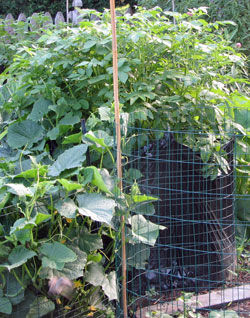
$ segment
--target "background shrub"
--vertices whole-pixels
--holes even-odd
[[[250,54],[250,32],[249,34],[250,26],[250,4],[249,0],[230,0],[232,1],[224,0],[175,0],[175,10],[179,12],[183,13],[187,12],[189,8],[197,8],[203,6],[209,7],[207,21],[213,22],[219,20],[231,20],[237,23],[237,27],[236,28],[232,26],[227,28],[228,35],[228,39],[233,41],[242,43],[242,48],[246,54]],[[172,10],[172,0],[138,0],[138,4],[143,6],[146,8],[151,8],[155,6],[160,6],[164,10]]]
[[[12,13],[13,17],[17,17],[19,13],[23,12],[26,16],[30,16],[35,12],[45,12],[49,11],[53,16],[59,11],[66,12],[66,1],[58,0],[33,0],[35,1],[29,0],[16,0],[12,1],[4,1],[0,3],[0,16],[5,17],[8,13]],[[83,3],[83,8],[95,9],[101,11],[105,8],[109,8],[109,0],[84,0]],[[126,4],[134,5],[137,2],[134,0],[116,0],[116,5],[118,6]],[[72,0],[70,0],[69,3],[72,4]]]

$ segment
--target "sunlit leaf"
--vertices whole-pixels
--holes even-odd
[[[105,274],[103,266],[99,264],[95,263],[94,263],[89,266],[88,271],[85,276],[85,279],[94,286],[102,286],[104,293],[108,296],[109,300],[112,300],[117,299],[116,275],[116,273],[115,272],[111,272],[107,275],[108,274]]]
[[[75,218],[77,211],[78,208],[72,199],[68,198],[66,198],[66,199],[58,201],[55,206],[55,207],[61,215],[67,218]]]
[[[114,213],[114,209],[116,205],[116,203],[113,199],[109,198],[106,197],[100,194],[92,193],[87,194],[77,195],[77,199],[79,207],[78,212],[83,215],[90,217],[92,220],[97,221],[111,225],[113,225],[111,221]]]
[[[153,223],[148,220],[147,220],[141,215],[135,215],[131,217],[132,237],[130,238],[130,242],[133,243],[143,243],[152,246],[154,246],[159,234],[159,230],[163,230],[167,228],[163,226]]]
[[[23,246],[19,245],[14,248],[13,249],[9,255],[8,260],[9,264],[1,264],[0,267],[2,267],[7,268],[10,272],[10,270],[18,267],[26,263],[28,259],[29,259],[37,255],[35,252],[27,249]]]
[[[67,169],[69,169],[82,166],[82,164],[85,160],[86,158],[84,154],[86,153],[88,146],[83,144],[84,145],[78,145],[71,148],[62,153],[54,163],[49,169],[49,175],[53,176],[57,176],[63,171]]]

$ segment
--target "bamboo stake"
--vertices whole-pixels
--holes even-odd
[[[69,22],[69,0],[66,0],[66,21],[68,25]]]
[[[172,0],[172,12],[175,12],[175,0]],[[175,16],[173,20],[174,24],[176,24],[176,21]]]
[[[121,136],[120,121],[119,102],[119,98],[118,75],[118,67],[117,44],[116,29],[115,6],[115,0],[110,0],[111,21],[112,29],[112,36],[113,58],[113,82],[114,92],[115,114],[116,133],[117,153],[117,171],[119,183],[119,187],[122,192],[122,173],[121,150]],[[126,283],[126,276],[127,272],[126,263],[126,251],[125,234],[125,230],[124,226],[125,222],[125,217],[121,215],[121,223],[122,229],[121,227],[122,243],[122,292],[123,310],[124,318],[127,318],[127,304]]]

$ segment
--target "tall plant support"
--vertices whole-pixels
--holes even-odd
[[[172,0],[172,12],[175,12],[175,0]],[[173,22],[174,20],[174,24],[176,24],[176,19],[174,18]]]
[[[117,44],[116,29],[115,6],[115,0],[110,0],[111,21],[112,29],[112,36],[113,58],[113,82],[114,92],[115,114],[116,135],[117,151],[117,171],[119,183],[119,187],[122,192],[122,174],[121,151],[121,138],[120,123],[119,100],[118,74],[118,67]],[[123,215],[121,217],[121,222],[122,230],[121,228],[122,242],[122,290],[123,312],[124,318],[127,318],[127,305],[126,284],[126,276],[127,272],[126,263],[126,252],[125,233],[125,229],[124,227],[125,219]]]
[[[66,22],[69,23],[69,0],[66,0]]]

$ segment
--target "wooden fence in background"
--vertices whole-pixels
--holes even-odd
[[[45,28],[50,24],[58,25],[59,24],[63,22],[70,22],[73,24],[77,24],[81,20],[79,12],[76,8],[81,8],[83,4],[81,0],[73,0],[72,7],[73,5],[74,10],[68,11],[68,7],[69,9],[68,0],[66,0],[66,18],[62,12],[57,12],[57,13],[54,19],[52,17],[50,13],[46,11],[45,15],[47,18],[45,22],[43,23],[43,27]],[[20,13],[16,21],[18,22],[22,21],[24,22],[28,21],[30,30],[34,30],[37,29],[37,25],[36,16],[38,16],[38,13],[33,13],[29,20],[27,18],[24,13]],[[15,20],[12,14],[10,12],[5,18],[5,29],[9,34],[13,34],[14,33],[14,29],[11,25]],[[93,17],[96,18],[98,17]]]

